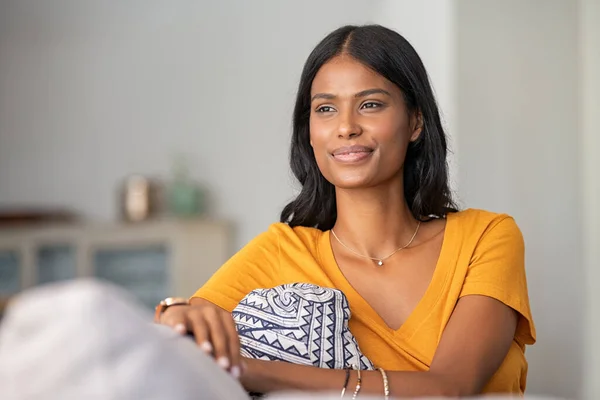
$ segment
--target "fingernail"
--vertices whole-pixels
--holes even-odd
[[[220,357],[217,361],[217,363],[220,367],[224,369],[228,369],[230,364],[229,361],[230,360],[226,357]]]
[[[237,379],[239,379],[241,375],[241,372],[240,367],[237,366],[233,366],[230,372],[233,377]]]
[[[174,330],[179,333],[181,334],[185,334],[187,330],[185,325],[183,324],[178,324],[174,326]]]
[[[206,341],[201,343],[200,348],[205,352],[209,354],[212,353],[213,349],[213,347],[210,342]]]

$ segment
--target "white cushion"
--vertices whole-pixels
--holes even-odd
[[[152,324],[152,315],[123,290],[111,285],[92,280],[82,280],[74,282],[54,284],[27,291],[10,304],[0,327],[0,399],[21,400],[40,400],[98,399],[107,400],[162,399],[192,400],[202,399],[247,399],[247,395],[237,381],[224,372],[189,339],[176,334],[169,328]]]

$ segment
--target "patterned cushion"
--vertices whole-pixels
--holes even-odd
[[[304,283],[295,283],[278,286],[270,289],[257,289],[248,294],[232,312],[240,337],[243,356],[258,359],[284,361],[296,364],[312,365],[323,368],[340,369],[351,367],[363,369],[373,369],[373,364],[362,354],[354,337],[347,327],[351,314],[346,297],[341,291]]]

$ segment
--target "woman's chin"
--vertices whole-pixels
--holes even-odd
[[[342,179],[338,180],[334,183],[335,189],[349,190],[366,189],[373,186],[374,184],[373,180],[365,177],[355,177],[351,179]]]
[[[402,181],[399,174],[395,174],[390,177],[372,174],[366,174],[362,175],[356,174],[349,176],[339,176],[334,181],[330,181],[337,189],[346,190],[375,189],[380,189],[383,187],[389,186],[395,189]]]

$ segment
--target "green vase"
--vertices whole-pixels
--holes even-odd
[[[195,185],[191,182],[181,181],[175,181],[170,188],[170,210],[173,215],[186,217],[187,216],[194,216],[202,214],[202,194],[200,188]]]
[[[175,216],[184,217],[190,217],[197,216],[203,213],[203,208],[204,204],[203,193],[201,189],[190,177],[189,170],[185,159],[181,156],[176,159],[174,169],[174,178],[170,185],[168,199],[170,213]]]

